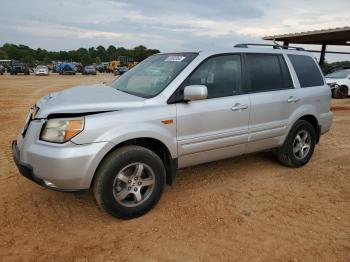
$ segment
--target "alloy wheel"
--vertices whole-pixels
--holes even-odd
[[[117,175],[114,180],[113,187],[113,194],[116,201],[121,205],[128,207],[134,207],[139,205],[146,201],[149,197],[153,191],[155,182],[155,176],[153,170],[147,165],[143,163],[132,163],[121,170]]]
[[[293,152],[294,156],[298,159],[303,159],[307,156],[310,151],[311,145],[311,137],[308,131],[304,130],[298,132],[294,140],[293,145]]]

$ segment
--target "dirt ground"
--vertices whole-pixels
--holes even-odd
[[[91,193],[73,194],[55,192],[44,189],[20,176],[12,160],[10,144],[22,126],[28,109],[38,99],[49,92],[61,90],[78,84],[109,82],[114,78],[108,75],[88,76],[63,76],[53,75],[46,77],[0,75],[0,193],[0,261],[234,261],[350,261],[350,100],[333,100],[334,124],[331,131],[322,137],[310,163],[301,169],[291,169],[281,166],[266,152],[206,164],[179,171],[174,187],[167,187],[159,204],[145,216],[129,221],[117,220],[102,212],[97,206]]]

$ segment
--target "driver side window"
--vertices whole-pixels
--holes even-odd
[[[241,59],[239,54],[235,55],[227,55],[217,56],[210,58],[201,64],[189,77],[187,81],[186,85],[205,85],[208,90],[208,99],[221,97],[232,96],[238,94],[240,90],[242,80]]]

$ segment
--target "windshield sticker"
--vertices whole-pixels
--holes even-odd
[[[186,57],[182,56],[170,56],[166,58],[165,61],[170,62],[179,62],[183,61]]]

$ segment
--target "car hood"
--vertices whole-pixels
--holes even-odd
[[[126,108],[139,107],[143,105],[146,99],[125,93],[105,85],[95,85],[91,86],[79,86],[55,93],[51,93],[38,101],[37,106],[39,109],[36,118],[46,118],[49,114],[82,113],[101,112],[119,110]]]
[[[345,78],[327,78],[326,76],[325,80],[326,78],[326,83],[328,84],[335,83],[339,85],[346,85],[348,80]]]

